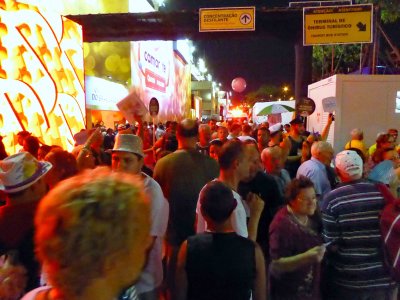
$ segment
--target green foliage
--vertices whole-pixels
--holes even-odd
[[[328,76],[339,73],[350,73],[355,71],[359,68],[360,50],[360,44],[350,44],[346,45],[337,45],[315,46],[313,48],[313,59],[312,63],[313,73],[313,81],[317,81]],[[333,63],[333,68],[332,65],[332,55],[334,56]]]
[[[260,87],[257,91],[252,91],[246,94],[244,100],[245,102],[251,106],[253,106],[255,102],[263,102],[272,101],[279,97],[281,94],[281,88],[278,87],[273,85],[269,85],[265,84]]]
[[[355,3],[361,4],[366,3],[372,3],[379,6],[381,13],[381,19],[383,23],[392,23],[400,19],[400,1],[398,0],[355,0]]]
[[[323,78],[340,73],[350,73],[358,70],[360,63],[360,55],[361,49],[359,44],[350,44],[346,45],[337,45],[315,46],[313,48],[313,56],[312,67],[313,81],[317,81]],[[392,23],[400,20],[400,0],[355,0],[355,3],[363,4],[364,3],[372,3],[379,6],[380,18],[383,23]],[[385,55],[384,54],[383,48],[379,56]],[[332,67],[332,52],[334,58]]]

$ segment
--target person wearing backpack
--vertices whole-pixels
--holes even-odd
[[[391,277],[385,265],[380,227],[380,215],[385,205],[385,196],[378,184],[362,179],[363,165],[362,159],[355,151],[346,150],[337,154],[335,161],[335,169],[341,181],[337,188],[326,194],[321,203],[321,207],[323,226],[323,234],[326,242],[332,244],[328,247],[327,256],[327,263],[325,299],[349,299],[356,300],[377,299],[381,300],[396,299],[397,289],[396,283]]]

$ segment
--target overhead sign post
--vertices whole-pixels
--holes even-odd
[[[366,4],[364,5],[354,5],[330,7],[307,7],[303,8],[303,44],[306,46],[315,45],[338,44],[365,43],[371,43],[373,40],[373,4]]]
[[[225,8],[199,8],[199,32],[222,31],[255,31],[255,7],[227,7]]]

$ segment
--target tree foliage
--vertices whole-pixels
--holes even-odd
[[[263,102],[272,101],[279,97],[281,94],[281,89],[277,86],[265,84],[255,91],[252,91],[246,94],[244,100],[249,106],[253,106],[255,102]]]
[[[313,60],[312,64],[313,72],[313,81],[317,81],[323,78],[339,73],[350,73],[355,71],[359,69],[360,54],[361,48],[361,44],[350,44],[346,45],[336,45],[318,46],[314,46],[313,51]],[[334,58],[332,67],[332,54]]]
[[[355,3],[361,4],[366,3],[372,3],[378,6],[380,10],[381,14],[381,18],[384,23],[391,23],[395,22],[400,19],[400,1],[398,0],[355,0]]]
[[[337,45],[315,46],[313,48],[313,60],[312,64],[313,74],[313,81],[317,81],[323,78],[339,73],[350,73],[358,70],[360,65],[361,45],[359,44],[350,44],[346,45]],[[383,23],[388,23],[399,22],[400,18],[400,0],[356,0],[355,2],[360,4],[367,3],[373,3],[379,7],[380,17]],[[379,55],[385,56],[384,52]],[[333,58],[333,67],[332,64],[332,56]]]

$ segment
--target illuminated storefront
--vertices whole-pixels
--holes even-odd
[[[102,104],[115,103],[122,98],[125,92],[131,88],[136,89],[146,107],[152,97],[158,98],[160,105],[160,112],[156,121],[176,120],[195,115],[191,102],[191,63],[182,49],[186,41],[161,41],[82,43],[82,28],[77,24],[59,15],[72,14],[138,12],[144,12],[154,10],[147,0],[116,1],[100,0],[85,1],[75,0],[25,0],[0,2],[0,84],[2,92],[0,96],[0,132],[9,155],[19,150],[16,135],[19,131],[26,130],[37,136],[42,144],[57,145],[71,151],[74,145],[73,135],[88,126],[99,122],[110,128],[117,122],[123,121],[121,114],[115,110],[102,106],[100,102],[95,105],[89,101],[102,99]],[[116,84],[108,89],[111,93],[104,90],[103,79]],[[90,80],[85,86],[85,76],[99,80]],[[30,4],[35,2],[46,9]]]
[[[132,85],[146,106],[148,106],[150,99],[154,97],[160,102],[160,111],[158,117],[160,121],[173,120],[178,120],[189,116],[190,110],[190,79],[191,81],[190,66],[174,49],[174,43],[171,41],[147,41],[143,42],[132,42],[131,53]]]
[[[93,125],[100,124],[108,128],[116,129],[116,124],[125,123],[125,119],[116,106],[117,102],[127,96],[128,90],[124,85],[100,78],[92,76],[86,76],[85,79],[87,117],[93,121]]]
[[[9,154],[16,153],[18,146],[16,140],[16,134],[22,130],[27,130],[40,139],[41,142],[50,145],[57,144],[70,151],[74,145],[73,134],[85,127],[85,107],[82,30],[79,25],[67,19],[55,14],[40,10],[34,6],[14,1],[0,2],[0,95],[0,134],[4,137],[3,141]]]

